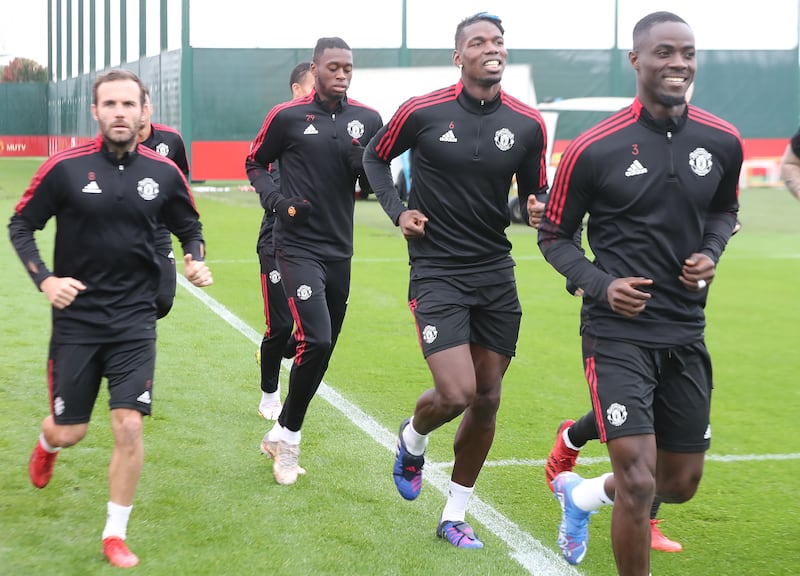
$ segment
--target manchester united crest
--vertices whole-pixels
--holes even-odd
[[[359,139],[364,135],[365,128],[362,122],[358,120],[353,120],[348,123],[347,128],[348,133],[352,138]]]
[[[615,402],[609,406],[606,412],[607,419],[610,424],[616,427],[623,425],[626,422],[628,414],[625,406]]]
[[[713,165],[712,156],[707,150],[701,147],[699,147],[689,154],[689,163],[693,172],[699,176],[704,176],[710,173]]]
[[[495,144],[499,150],[503,151],[507,151],[513,147],[515,141],[515,137],[513,132],[506,128],[502,128],[495,133],[494,140]]]
[[[151,178],[148,177],[143,179],[138,182],[137,190],[140,197],[147,201],[155,199],[159,193],[159,186],[157,182]]]
[[[436,327],[432,325],[426,325],[422,331],[421,336],[424,341],[429,344],[435,341],[438,336],[438,331]]]

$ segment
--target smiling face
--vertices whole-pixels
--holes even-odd
[[[637,95],[649,112],[656,117],[674,116],[682,112],[687,100],[687,93],[694,79],[696,68],[696,53],[694,35],[687,24],[679,22],[659,22],[640,34],[635,40],[634,50],[629,54],[629,59],[637,74]]]
[[[139,84],[132,80],[124,79],[104,82],[96,87],[96,104],[92,104],[92,115],[97,120],[100,131],[108,147],[120,155],[124,152],[134,149],[138,140],[138,134],[142,120],[142,94]]]
[[[456,66],[462,67],[462,81],[467,88],[488,89],[495,94],[498,89],[507,60],[507,52],[505,47],[503,34],[497,25],[488,20],[480,20],[463,28],[453,55],[453,61]]]

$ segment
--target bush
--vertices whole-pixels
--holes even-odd
[[[15,58],[6,66],[2,68],[2,73],[0,76],[0,81],[5,82],[41,82],[46,83],[49,79],[48,69],[33,60],[25,58]]]

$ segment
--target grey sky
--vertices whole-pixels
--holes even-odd
[[[194,0],[192,4],[191,44],[198,47],[311,47],[319,36],[342,36],[354,48],[397,47],[401,41],[401,17],[403,0],[348,0],[345,10],[333,10],[330,3],[317,0],[302,2],[272,2],[261,0],[227,0],[223,2]],[[562,0],[555,2],[521,2],[514,0],[406,0],[408,12],[408,47],[413,48],[451,48],[455,27],[460,19],[475,12],[487,10],[503,18],[508,48],[610,48],[614,42],[614,0]],[[726,0],[616,0],[619,9],[618,44],[623,49],[630,47],[631,30],[639,17],[656,10],[670,10],[685,19],[694,30],[699,49],[791,49],[798,45],[798,0],[759,0],[757,9],[746,9]],[[31,58],[43,64],[47,62],[47,0],[0,0],[0,54]],[[159,0],[147,0],[149,28],[147,40],[148,56],[158,52],[159,45]],[[138,55],[138,1],[128,1],[128,55],[131,60]],[[180,0],[169,0],[170,50],[180,46]],[[112,30],[112,62],[119,63],[119,42]],[[119,4],[112,1],[112,23],[119,20]],[[103,22],[103,1],[97,0],[98,22]],[[77,19],[77,2],[73,0],[73,13]],[[77,23],[72,37],[77,40]],[[319,5],[318,11],[309,7]]]

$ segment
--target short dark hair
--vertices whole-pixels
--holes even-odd
[[[295,66],[290,75],[289,84],[291,90],[292,85],[300,82],[304,75],[309,72],[311,66],[311,62],[306,61],[300,63]]]
[[[318,63],[325,49],[342,49],[351,51],[350,46],[342,39],[338,37],[322,37],[324,38],[319,38],[313,52],[313,62]]]
[[[97,75],[93,85],[93,104],[97,105],[97,95],[98,87],[104,83],[116,81],[131,80],[138,84],[140,91],[140,105],[144,106],[145,96],[147,89],[139,77],[132,71],[125,69],[118,68],[112,69]]]
[[[480,21],[487,21],[497,26],[501,33],[501,35],[504,35],[504,30],[501,19],[496,15],[485,12],[479,12],[462,20],[457,26],[455,34],[455,48],[458,49],[459,41],[463,33],[464,28]]]
[[[655,25],[660,23],[671,22],[681,23],[688,26],[688,24],[680,17],[673,13],[665,11],[658,11],[645,16],[638,21],[634,27],[632,36],[635,48],[638,39]]]

